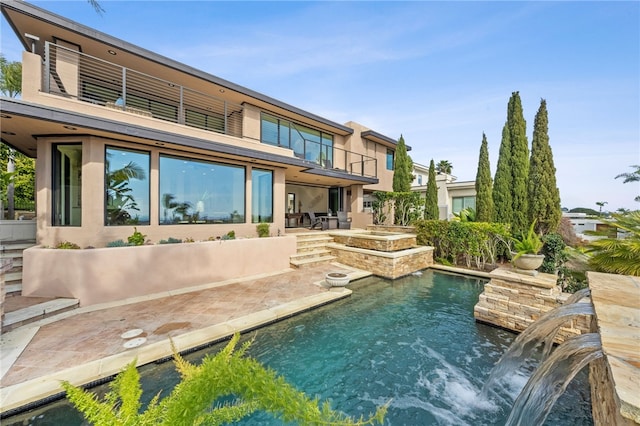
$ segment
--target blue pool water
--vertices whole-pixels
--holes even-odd
[[[506,421],[512,403],[527,378],[512,377],[504,391],[486,400],[478,396],[492,367],[514,338],[515,334],[474,322],[473,310],[484,285],[481,280],[426,271],[420,274],[392,281],[369,277],[349,285],[354,292],[351,297],[258,330],[249,354],[280,373],[291,383],[309,395],[331,400],[332,407],[353,417],[366,416],[374,411],[375,407],[391,401],[385,424],[391,425],[502,425]],[[545,425],[591,425],[590,398],[586,372],[582,372],[559,400],[546,421]],[[64,400],[7,420],[2,424],[65,425],[82,425],[82,418]],[[141,368],[146,401],[161,389],[166,395],[178,380],[171,362]],[[243,425],[278,425],[283,423],[261,412],[245,420]],[[189,360],[196,361],[208,352],[218,351],[224,343],[187,356]]]

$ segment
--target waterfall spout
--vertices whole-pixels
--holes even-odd
[[[534,426],[543,424],[553,405],[566,388],[568,384],[579,371],[590,362],[603,356],[600,336],[596,333],[590,333],[569,339],[559,346],[549,358],[544,362],[540,366],[531,377],[518,397],[514,404],[506,425]]]
[[[572,303],[560,306],[544,314],[519,335],[494,367],[482,390],[483,397],[487,397],[489,393],[501,378],[508,377],[515,373],[525,360],[530,357],[535,348],[544,342],[541,364],[546,359],[551,351],[556,334],[560,327],[572,317],[583,315],[594,315],[594,309],[592,303]],[[582,294],[579,298],[585,297]]]

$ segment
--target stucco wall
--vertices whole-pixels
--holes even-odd
[[[108,302],[155,293],[176,290],[187,287],[274,272],[289,268],[289,257],[296,252],[296,239],[295,236],[260,238],[131,247],[72,250],[48,249],[36,247],[24,251],[23,296],[79,298],[81,306]]]

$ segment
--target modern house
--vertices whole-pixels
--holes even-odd
[[[340,124],[103,33],[21,1],[0,0],[2,13],[23,45],[23,83],[21,99],[1,98],[2,142],[36,159],[37,191],[37,243],[50,247],[67,240],[82,246],[103,247],[109,242],[130,236],[134,225],[154,243],[171,236],[187,236],[202,241],[232,231],[241,236],[255,236],[257,223],[269,222],[271,235],[284,233],[286,227],[307,224],[306,212],[347,211],[355,227],[364,227],[373,220],[364,207],[366,196],[376,190],[391,190],[395,140],[354,122]]]
[[[438,172],[436,176],[436,183],[438,190],[438,197],[439,219],[444,220],[448,220],[454,217],[454,213],[458,213],[464,209],[470,207],[475,209],[476,192],[475,187],[475,181],[464,181],[458,182],[456,177],[452,175]],[[425,197],[427,187],[429,167],[415,162],[413,171],[414,179],[412,183],[412,191],[419,192]]]

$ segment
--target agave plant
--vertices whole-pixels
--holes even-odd
[[[587,253],[591,254],[589,261],[589,265],[598,271],[603,272],[636,276],[640,276],[640,210],[623,215],[621,214],[612,214],[613,220],[602,220],[611,226],[615,227],[624,232],[624,237],[620,238],[605,238],[593,241],[587,246]]]

